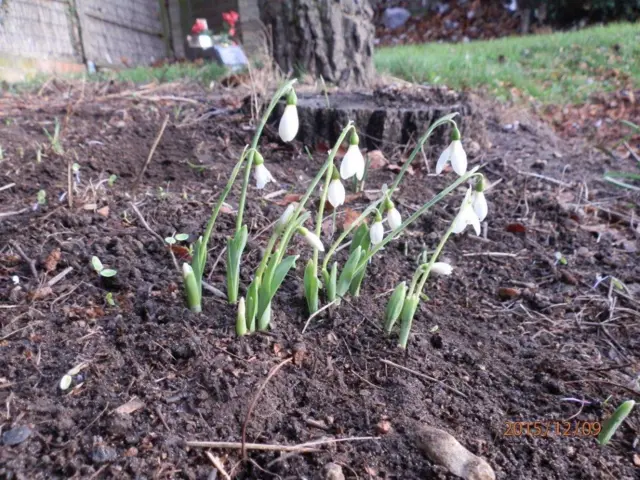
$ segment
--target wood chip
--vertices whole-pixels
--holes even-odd
[[[141,400],[134,396],[132,399],[116,408],[114,412],[121,414],[130,414],[144,407],[145,405]]]

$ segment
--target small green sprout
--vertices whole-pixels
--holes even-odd
[[[116,270],[105,268],[100,260],[96,255],[91,258],[91,264],[95,271],[101,276],[107,278],[113,277],[117,274]]]
[[[79,185],[80,183],[80,165],[77,163],[73,163],[72,166],[72,172],[74,176],[74,180],[76,185]]]
[[[185,233],[179,233],[169,237],[167,237],[163,240],[169,245],[173,245],[177,243],[178,242],[183,242],[189,239],[189,235]]]
[[[562,265],[566,265],[569,263],[568,262],[565,256],[560,252],[555,252],[555,254],[554,254],[556,262],[555,261],[556,266],[558,263]]]
[[[52,135],[45,127],[44,130],[45,134],[49,140],[53,152],[60,156],[64,155],[64,151],[60,142],[61,124],[56,116],[54,124],[54,131]]]
[[[39,190],[37,194],[37,201],[38,205],[45,205],[47,202],[47,195],[45,190]]]
[[[117,179],[118,178],[117,175],[113,174],[111,175],[110,175],[107,182],[109,187],[113,187],[113,186]]]
[[[40,145],[39,144],[36,153],[36,163],[39,164],[42,162],[42,149]]]
[[[108,292],[105,297],[105,300],[108,306],[109,305],[111,307],[115,307],[116,305],[116,303],[113,297],[113,293],[112,292]]]
[[[632,400],[629,400],[622,403],[608,419],[603,423],[602,428],[597,440],[600,445],[604,446],[609,442],[617,430],[631,412],[636,403]]]
[[[3,161],[4,159],[4,152],[2,147],[0,144],[0,161]]]

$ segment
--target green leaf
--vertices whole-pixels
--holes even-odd
[[[246,317],[247,327],[250,333],[255,331],[255,321],[257,313],[259,299],[258,294],[260,287],[260,280],[256,278],[251,282],[247,291],[246,302]]]
[[[268,303],[265,309],[258,319],[258,329],[261,331],[266,331],[270,323],[272,311],[271,307],[271,303]]]
[[[176,243],[176,238],[172,237],[165,237],[164,240],[167,244],[172,245]]]
[[[362,249],[359,245],[351,254],[344,267],[339,277],[336,292],[339,297],[343,296],[347,293],[357,267],[359,266],[359,262],[362,254]]]
[[[399,345],[402,349],[406,349],[410,332],[417,307],[419,303],[419,296],[413,295],[406,298],[402,309],[401,318],[401,328],[399,341]]]
[[[238,294],[241,257],[247,242],[248,234],[247,226],[243,225],[241,229],[236,234],[229,242],[227,252],[227,294],[229,303],[236,303]]]
[[[188,240],[189,236],[189,234],[183,233],[177,233],[174,238],[178,241],[184,241]]]
[[[258,318],[261,318],[268,307],[290,269],[295,266],[295,263],[299,256],[297,255],[285,257],[274,270],[271,278],[267,278],[266,271],[265,273],[260,290],[259,306],[257,314]]]
[[[112,269],[103,269],[101,270],[100,270],[99,274],[103,277],[109,278],[115,276],[117,273],[117,271]]]
[[[391,296],[387,305],[385,313],[385,332],[390,333],[394,325],[400,316],[404,306],[407,290],[406,282],[404,281],[398,284]]]
[[[318,309],[318,298],[319,282],[316,273],[317,269],[314,260],[309,260],[304,272],[304,290],[308,308],[309,314],[315,313]]]
[[[615,411],[610,418],[607,419],[602,426],[602,429],[597,440],[600,445],[606,445],[611,439],[617,430],[632,410],[636,403],[632,400],[628,400],[621,404]]]
[[[91,264],[95,271],[99,273],[104,269],[103,265],[99,258],[96,256],[92,256],[91,260]]]
[[[367,251],[369,248],[371,243],[370,239],[369,230],[368,226],[363,222],[357,229],[353,236],[352,242],[350,246],[350,252],[351,254],[359,245],[363,251]]]
[[[108,179],[108,184],[111,188],[116,181],[118,177],[114,174],[112,174]]]
[[[331,271],[326,281],[325,280],[327,295],[327,299],[331,302],[336,299],[337,281],[337,273],[338,265],[335,261],[332,266]]]

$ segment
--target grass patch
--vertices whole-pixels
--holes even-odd
[[[111,80],[141,84],[153,82],[166,83],[188,79],[194,80],[207,86],[211,81],[215,81],[226,73],[226,69],[214,62],[210,62],[198,65],[198,64],[185,62],[185,63],[168,64],[157,67],[145,67],[141,66],[132,68],[109,72],[101,72],[88,78],[100,80]]]
[[[380,48],[374,56],[377,69],[413,82],[447,85],[452,88],[486,88],[499,99],[510,100],[518,96],[532,97],[544,103],[583,103],[592,93],[610,91],[640,85],[640,24],[612,24],[573,32],[506,38],[462,44],[429,44],[386,47]]]

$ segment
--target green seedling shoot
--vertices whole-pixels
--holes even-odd
[[[601,431],[597,439],[598,443],[603,446],[607,445],[617,430],[632,411],[635,405],[635,401],[629,400],[622,403],[608,419],[603,423]]]
[[[108,278],[113,277],[117,274],[117,271],[113,269],[105,268],[100,260],[97,256],[92,256],[91,260],[91,264],[95,271],[102,277]]]
[[[109,176],[107,183],[109,187],[113,187],[118,177],[114,174],[113,174]]]

